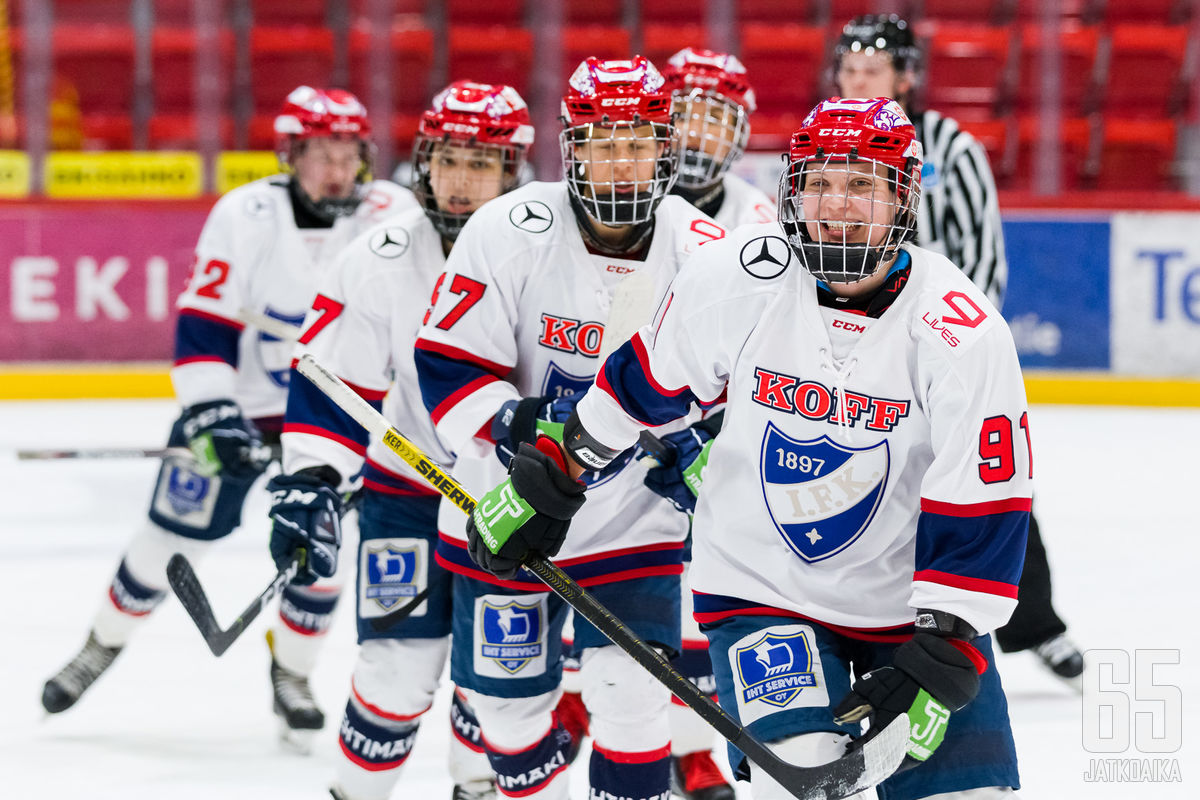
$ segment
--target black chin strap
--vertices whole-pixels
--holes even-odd
[[[624,256],[641,249],[649,239],[654,229],[654,216],[647,222],[627,226],[630,230],[620,243],[615,245],[604,242],[596,233],[593,220],[587,213],[582,204],[573,193],[569,192],[570,205],[574,213],[582,236],[589,249],[606,255],[617,256]]]
[[[694,189],[682,186],[677,182],[671,193],[683,198],[710,217],[715,217],[722,207],[725,197],[724,183],[721,179],[714,186]]]
[[[337,218],[322,211],[302,189],[297,178],[293,174],[288,183],[288,190],[292,203],[294,219],[297,227],[303,229],[332,228]]]

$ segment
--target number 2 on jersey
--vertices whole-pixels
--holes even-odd
[[[221,299],[220,288],[227,281],[230,268],[229,263],[216,259],[210,259],[200,272],[208,281],[196,289],[196,296],[217,300]]]

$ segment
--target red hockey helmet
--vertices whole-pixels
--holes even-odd
[[[455,238],[470,215],[481,204],[517,186],[534,138],[534,130],[526,103],[516,90],[510,86],[457,81],[438,93],[420,119],[413,149],[413,190],[439,233],[451,240]],[[460,191],[470,195],[460,197],[462,211],[440,205],[435,197],[432,166],[434,153],[445,146],[490,151],[490,158],[499,163],[503,179],[498,183],[470,179]]]
[[[608,226],[646,225],[675,181],[679,157],[678,141],[673,125],[672,96],[656,67],[641,55],[624,60],[602,60],[592,56],[581,63],[572,75],[562,103],[563,132],[560,137],[565,175],[573,200],[592,220]]]
[[[748,117],[756,108],[755,93],[748,81],[745,67],[736,56],[688,47],[671,56],[663,73],[668,87],[673,91],[677,116],[676,124],[683,139],[684,155],[677,184],[688,189],[702,190],[716,184],[745,151],[750,131]]]
[[[817,104],[791,138],[788,163],[779,186],[779,219],[791,245],[804,266],[819,279],[837,283],[853,283],[874,274],[879,265],[891,262],[902,243],[915,236],[917,210],[921,192],[922,147],[912,124],[896,101],[887,98],[848,99],[834,97]]]
[[[578,66],[570,78],[568,91],[562,102],[562,113],[568,127],[590,124],[610,125],[616,122],[670,124],[672,112],[671,92],[665,85],[663,77],[652,63],[638,54],[628,60],[604,60],[590,56]]]
[[[277,153],[284,164],[290,163],[293,144],[319,137],[345,137],[367,142],[370,134],[370,126],[365,108],[355,95],[345,90],[335,89],[322,90],[302,85],[293,90],[287,97],[274,121]]]

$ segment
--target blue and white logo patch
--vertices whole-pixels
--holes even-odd
[[[157,484],[153,501],[155,510],[166,518],[175,520],[189,527],[206,530],[210,525],[220,485],[220,478],[200,475],[192,469],[187,458],[169,458],[164,461],[164,477]]]
[[[836,443],[826,436],[804,441],[792,439],[769,422],[762,442],[761,475],[764,495],[769,514],[791,550],[806,562],[817,562],[833,556],[853,544],[867,528],[878,509],[887,483],[890,465],[890,453],[886,439],[870,447],[852,448]]]
[[[267,376],[274,385],[285,388],[289,385],[290,370],[295,344],[294,340],[283,340],[263,331],[259,331],[257,339],[260,360]],[[276,310],[268,306],[262,310],[265,315],[295,327],[298,337],[305,318],[305,313],[291,314]]]
[[[829,702],[815,636],[811,627],[806,625],[782,625],[749,634],[730,647],[729,654],[740,720],[745,724],[783,709],[824,706]]]
[[[359,618],[368,619],[382,616],[414,597],[426,587],[428,582],[428,542],[418,538],[394,538],[390,539],[370,539],[362,541],[360,548],[359,583],[360,593]],[[421,602],[410,616],[422,616],[427,612],[428,602]]]
[[[545,595],[486,595],[476,599],[474,656],[475,672],[481,676],[502,678],[515,677],[530,677],[544,674],[546,670],[545,628],[548,617]]]
[[[593,384],[594,374],[583,376],[574,375],[566,371],[552,361],[547,368],[541,391],[541,396],[565,397],[584,392]]]

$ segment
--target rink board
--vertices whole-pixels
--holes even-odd
[[[1032,401],[1150,405],[1198,405],[1196,383],[1200,378],[1200,239],[1190,233],[1200,228],[1200,213],[1039,210],[1007,213],[1004,224],[1009,274],[1005,310],[1023,366],[1031,371],[1028,384]],[[188,277],[194,246],[210,204],[200,203],[25,203],[0,207],[0,324],[0,398],[143,397],[168,396],[171,390],[162,365],[172,357],[175,317],[174,300]]]

